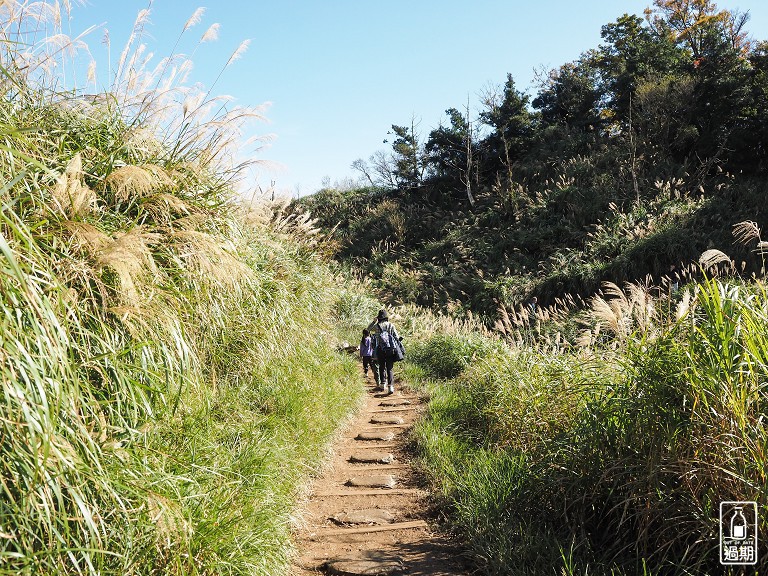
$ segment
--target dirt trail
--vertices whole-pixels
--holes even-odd
[[[299,554],[290,573],[294,576],[305,576],[321,574],[358,575],[406,574],[428,576],[461,576],[469,573],[461,564],[456,548],[446,536],[437,532],[428,514],[425,492],[404,448],[407,441],[407,432],[423,411],[424,405],[416,394],[396,383],[397,392],[391,396],[376,392],[369,381],[365,405],[333,446],[333,457],[323,474],[314,480],[308,500],[302,514],[303,524],[294,537]]]

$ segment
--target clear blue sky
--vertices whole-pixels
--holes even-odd
[[[573,60],[583,52],[600,44],[600,28],[625,13],[641,15],[651,0],[384,0],[154,0],[145,41],[158,59],[169,54],[185,22],[199,6],[207,7],[201,23],[186,32],[176,52],[191,52],[204,31],[213,23],[221,24],[219,39],[196,49],[191,81],[210,86],[240,41],[253,39],[247,54],[224,71],[213,92],[233,96],[242,106],[272,102],[266,114],[270,122],[254,127],[260,133],[272,133],[277,137],[259,158],[282,165],[279,170],[262,169],[258,178],[263,187],[275,179],[278,190],[305,195],[318,189],[324,176],[333,181],[355,175],[349,164],[389,145],[382,143],[391,124],[409,124],[412,116],[421,120],[420,130],[425,134],[442,120],[445,108],[464,108],[469,96],[471,108],[476,109],[479,92],[489,85],[501,85],[511,72],[519,89],[534,91],[535,69],[550,69]],[[129,34],[138,11],[147,7],[147,0],[89,0],[86,6],[75,8],[70,26],[74,34],[92,24],[103,24],[110,32],[113,66]],[[748,30],[755,39],[768,39],[768,3],[764,0],[722,0],[717,6],[751,13]],[[87,39],[102,75],[107,66],[100,42],[103,31],[96,31]]]

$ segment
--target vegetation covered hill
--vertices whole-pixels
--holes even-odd
[[[626,15],[603,27],[601,45],[549,73],[533,98],[519,91],[510,76],[500,88],[484,93],[481,111],[474,118],[456,109],[447,110],[447,122],[422,137],[414,125],[395,126],[392,150],[355,163],[369,180],[369,187],[349,190],[325,189],[300,201],[336,240],[336,256],[388,299],[483,315],[490,325],[534,295],[545,305],[566,294],[588,296],[605,281],[638,280],[650,275],[658,282],[673,269],[679,274],[708,247],[732,247],[731,226],[746,219],[765,226],[766,145],[768,137],[768,45],[747,35],[748,16],[720,10],[710,1],[657,0],[644,17]],[[734,258],[753,263],[739,246],[729,249]]]

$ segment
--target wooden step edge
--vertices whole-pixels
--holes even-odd
[[[327,536],[360,534],[411,529],[422,528],[428,528],[427,522],[420,520],[380,525],[374,525],[352,528],[338,528],[320,529],[315,533],[311,534],[313,538],[319,538]]]
[[[359,490],[355,491],[351,490],[318,492],[310,494],[311,497],[339,497],[356,496],[387,495],[394,494],[398,495],[413,494],[426,494],[422,489],[412,489],[406,488],[394,489],[380,488],[382,489],[370,490]]]
[[[399,444],[389,442],[391,443],[374,444],[378,441],[363,441],[367,443],[356,445],[349,448],[353,451],[355,451],[358,449],[374,449],[395,448],[399,447]],[[352,438],[353,440],[356,438]]]
[[[343,471],[350,473],[361,472],[370,472],[374,473],[383,470],[398,470],[407,469],[413,467],[409,464],[382,464],[359,462],[347,462],[348,465],[343,468]]]

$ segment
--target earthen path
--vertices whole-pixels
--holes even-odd
[[[462,566],[456,547],[446,536],[438,532],[429,516],[426,500],[427,495],[406,451],[407,433],[424,408],[417,394],[405,388],[391,395],[376,392],[369,381],[365,405],[335,444],[332,457],[323,474],[314,480],[294,538],[299,554],[293,565],[293,576],[305,576],[323,574],[352,575],[378,575],[401,574],[428,576],[462,576],[469,573]]]

